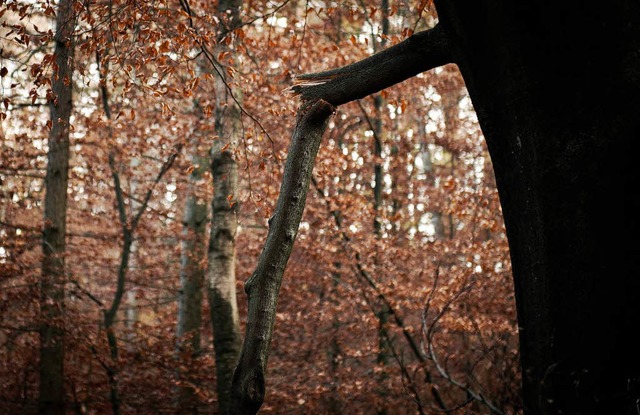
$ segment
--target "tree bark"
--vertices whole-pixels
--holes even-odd
[[[384,174],[382,161],[383,137],[383,115],[386,108],[386,101],[381,93],[373,94],[374,114],[372,122],[373,137],[374,171],[373,205],[374,209],[374,235],[377,241],[381,238],[383,229],[382,219],[384,215],[383,188],[384,184],[383,179]],[[376,316],[378,320],[378,350],[377,363],[383,366],[388,366],[392,356],[388,324],[390,312],[388,305],[384,302],[377,305]],[[382,0],[380,5],[381,9],[381,39],[379,43],[374,35],[372,41],[375,51],[385,49],[389,32],[389,5],[388,0]],[[380,397],[380,403],[376,410],[378,415],[387,415],[386,396],[388,392],[385,382],[388,376],[384,369],[378,376],[378,393]],[[377,274],[379,266],[378,251],[374,258],[374,269]]]
[[[74,59],[74,38],[75,18],[71,1],[61,0],[58,6],[56,21],[55,46],[55,61],[57,68],[54,73],[52,81],[52,90],[55,97],[50,106],[51,127],[48,142],[48,158],[45,182],[44,219],[42,242],[43,257],[40,284],[40,311],[42,322],[40,333],[40,363],[39,414],[65,414],[64,368],[65,346],[64,342],[65,270],[67,194],[68,180],[70,119],[72,108],[72,82]]]
[[[230,151],[219,151],[220,146],[216,145],[217,151],[214,147],[212,158],[212,168],[215,193],[212,204],[212,223],[209,247],[209,288],[208,293],[213,327],[219,412],[224,414],[228,412],[229,392],[242,341],[240,332],[236,290],[235,264],[236,260],[237,207],[235,196],[237,185],[237,165]]]
[[[440,21],[434,29],[464,76],[492,157],[511,251],[519,325],[525,414],[636,414],[640,391],[640,357],[635,333],[640,310],[636,297],[640,289],[640,277],[636,260],[640,253],[640,192],[635,191],[640,177],[631,148],[640,138],[640,4],[622,0],[609,2],[606,8],[576,0],[555,4],[539,1],[532,2],[443,0],[436,2]],[[299,76],[305,82],[292,88],[304,99],[326,98],[335,105],[362,97],[428,68],[425,62],[445,63],[428,51],[428,32],[411,37],[402,43],[361,62],[323,73]],[[412,57],[411,49],[420,50],[424,60]]]
[[[270,344],[273,332],[278,294],[284,271],[296,237],[304,209],[308,187],[316,155],[330,116],[334,111],[334,107],[324,101],[317,101],[303,106],[299,113],[286,161],[283,179],[275,211],[269,222],[270,226],[268,236],[254,272],[244,286],[249,298],[248,318],[245,337],[239,362],[234,374],[232,390],[233,400],[232,414],[256,414],[264,401],[266,372]]]
[[[639,193],[636,189],[640,174],[630,148],[640,139],[640,5],[624,0],[609,2],[604,10],[597,4],[572,0],[550,5],[545,2],[475,1],[450,0],[437,2],[441,26],[449,38],[472,99],[492,157],[511,250],[519,322],[524,404],[526,414],[635,414],[640,393],[640,360],[636,333],[640,310],[636,297],[640,287],[640,273],[635,263],[640,251]]]
[[[216,379],[219,413],[225,414],[229,411],[231,383],[240,352],[241,341],[237,300],[235,267],[236,263],[237,203],[236,199],[238,176],[238,168],[233,153],[237,147],[241,129],[241,91],[233,90],[225,68],[218,68],[215,83],[216,102],[215,117],[215,130],[218,137],[211,150],[211,167],[214,191],[212,206],[211,229],[208,260],[208,293],[213,330],[216,367]],[[240,18],[241,0],[223,0],[218,3],[218,12],[223,29],[222,35],[232,36],[231,32],[241,24]],[[222,40],[216,51],[221,52],[229,49]]]

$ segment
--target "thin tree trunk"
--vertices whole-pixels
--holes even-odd
[[[269,222],[270,226],[266,241],[254,273],[244,286],[249,298],[249,306],[246,333],[239,362],[233,377],[233,405],[230,414],[256,414],[264,401],[266,373],[270,344],[273,332],[278,294],[286,265],[295,241],[304,209],[309,182],[316,155],[330,116],[336,109],[324,100],[306,104],[298,112],[298,118],[288,154],[282,183],[275,211]]]
[[[208,293],[213,330],[216,366],[216,373],[219,413],[226,414],[229,409],[230,389],[242,342],[240,332],[236,288],[235,265],[236,261],[237,203],[236,198],[238,175],[238,168],[232,152],[237,146],[240,133],[241,113],[238,103],[241,99],[240,92],[231,89],[226,71],[219,69],[215,84],[216,101],[215,120],[215,129],[218,137],[211,150],[211,167],[214,191],[212,205],[211,228],[208,259]],[[241,0],[224,0],[219,2],[218,9],[222,24],[229,36],[240,23]],[[225,42],[219,42],[219,52],[226,50]]]
[[[449,90],[441,92],[442,102],[442,109],[445,127],[445,134],[455,140],[456,136],[456,121],[460,96],[456,93],[454,94]],[[456,232],[456,224],[454,215],[450,213],[447,215],[449,231],[449,239],[453,239]],[[450,156],[450,171],[451,177],[455,178],[456,170],[456,152],[452,149],[448,149]]]
[[[229,389],[241,347],[241,340],[236,291],[235,265],[236,259],[237,206],[235,198],[237,189],[237,165],[230,151],[222,150],[223,144],[222,138],[216,142],[212,151],[212,171],[214,191],[212,206],[211,231],[209,247],[209,298],[214,337],[218,398],[221,413],[226,413],[228,405]],[[225,137],[224,131],[233,135],[233,126],[228,125],[239,119],[239,111],[233,105],[219,110],[217,124],[220,137]],[[225,95],[227,91],[219,91]]]
[[[381,93],[373,95],[374,107],[373,131],[374,143],[374,198],[373,202],[375,215],[374,222],[374,232],[376,239],[380,239],[382,234],[382,224],[381,211],[384,207],[382,198],[383,192],[383,170],[382,159],[383,137],[383,115],[386,105],[386,101]],[[378,320],[378,350],[377,363],[383,366],[388,366],[391,357],[390,338],[387,328],[390,310],[384,302],[376,313]],[[389,5],[388,0],[381,0],[381,17],[382,35],[379,43],[374,35],[373,39],[374,51],[383,50],[386,46],[389,29]],[[387,392],[384,382],[388,376],[384,370],[378,376],[378,392],[381,397],[381,405],[376,409],[379,415],[387,414],[385,399]],[[378,260],[376,251],[375,266],[374,270],[378,268]]]
[[[420,155],[423,164],[422,173],[425,174],[427,180],[433,183],[434,181],[434,170],[432,156],[427,143],[426,140],[421,143],[421,150]],[[434,229],[434,239],[442,239],[444,236],[444,224],[441,210],[433,210],[431,213],[431,223]],[[421,137],[424,139],[424,129],[422,129]]]
[[[329,362],[329,375],[333,380],[330,386],[330,390],[326,399],[329,413],[336,415],[344,413],[342,409],[343,405],[340,390],[340,383],[337,375],[340,364],[340,356],[342,352],[338,338],[338,333],[340,329],[340,324],[337,312],[334,312],[332,317],[331,334],[331,340],[327,355]],[[333,274],[333,279],[329,294],[329,300],[337,310],[338,286],[341,281],[341,264],[338,262],[334,264],[336,270]]]
[[[131,230],[127,227],[124,201],[121,190],[119,177],[113,164],[113,160],[110,155],[110,162],[116,190],[118,209],[120,213],[123,236],[123,245],[121,251],[120,263],[118,269],[116,287],[116,291],[109,309],[103,310],[103,320],[111,358],[111,365],[108,366],[107,372],[110,390],[110,399],[113,415],[120,415],[120,401],[118,387],[117,377],[119,369],[118,364],[119,347],[116,335],[114,329],[117,314],[125,292],[125,288],[126,278],[133,241],[133,235]]]
[[[192,148],[192,163],[194,168],[189,178],[189,187],[184,211],[180,276],[180,291],[177,334],[178,348],[178,357],[183,363],[187,364],[200,353],[201,345],[200,331],[202,320],[203,283],[205,274],[206,258],[206,234],[207,206],[203,198],[199,196],[197,190],[205,172],[209,167],[209,157],[204,157],[198,154],[199,143],[197,139]],[[197,401],[193,387],[188,384],[181,384],[177,391],[177,405],[179,413],[197,413]]]
[[[113,150],[109,155],[109,164],[114,182],[117,208],[123,234],[123,242],[117,276],[115,296],[109,309],[103,309],[103,322],[111,359],[111,364],[102,364],[107,374],[109,389],[109,397],[113,415],[118,415],[120,411],[120,403],[117,378],[118,367],[117,363],[119,353],[117,339],[114,329],[115,318],[124,293],[126,273],[129,263],[130,252],[134,241],[131,232],[126,223],[126,214],[119,174],[116,169]],[[106,118],[111,120],[111,111],[106,80],[108,72],[108,67],[101,67],[101,60],[98,53],[95,58],[99,69],[101,100]],[[114,135],[110,124],[107,130],[110,137]]]
[[[451,62],[453,57],[450,52],[448,45],[449,41],[439,26],[430,30],[416,34],[405,41],[379,52],[368,58],[347,66],[318,73],[301,75],[297,77],[297,82],[291,89],[294,94],[300,96],[304,102],[310,103],[318,99],[322,99],[334,105],[340,105],[379,91],[423,71]],[[432,390],[439,405],[444,408],[443,404],[436,389]],[[372,283],[367,274],[360,269],[366,279]],[[415,349],[420,361],[422,356],[420,352]],[[411,340],[410,334],[406,339]],[[396,321],[401,325],[401,321]]]
[[[40,332],[40,361],[39,414],[65,414],[64,362],[65,349],[64,340],[65,276],[65,245],[69,152],[69,143],[70,117],[72,109],[72,81],[74,58],[74,45],[72,37],[75,25],[75,19],[71,0],[60,0],[56,20],[55,49],[56,69],[52,81],[52,89],[55,97],[50,106],[51,127],[48,143],[48,159],[45,183],[44,222],[42,243],[43,257],[42,261],[40,312],[43,319]]]
[[[133,245],[135,241],[134,234],[153,194],[154,187],[158,184],[166,172],[170,169],[179,153],[182,147],[178,147],[176,151],[168,157],[143,198],[137,211],[132,212],[131,217],[127,216],[125,201],[120,178],[115,162],[113,151],[109,156],[109,166],[111,170],[116,198],[116,202],[123,238],[123,242],[117,275],[116,292],[109,308],[103,310],[103,320],[112,361],[111,365],[106,367],[109,380],[112,410],[115,415],[120,414],[120,403],[117,380],[119,348],[115,331],[116,318],[126,291],[127,275]]]
[[[136,294],[136,290],[130,288],[126,293],[124,300],[125,328],[125,348],[129,351],[133,351],[136,334],[136,324],[138,320],[138,308]],[[137,266],[136,261],[138,244],[134,238],[130,248],[129,260],[127,268],[127,275],[135,275]],[[136,179],[132,177],[128,179],[129,185],[129,194],[134,195],[138,189],[138,183]],[[141,163],[141,159],[137,157],[130,160],[130,166],[133,171],[138,169]],[[130,199],[130,211],[135,212],[140,206],[139,202]],[[136,143],[139,140],[135,139]]]
[[[374,141],[373,151],[374,155],[374,187],[373,191],[374,195],[373,205],[375,214],[374,221],[374,235],[377,240],[381,239],[382,231],[382,217],[381,210],[384,208],[383,203],[383,179],[382,150],[383,123],[382,118],[385,105],[385,100],[381,94],[374,94],[374,119],[372,120]],[[389,341],[390,337],[387,329],[389,313],[389,310],[386,304],[380,304],[376,314],[378,321],[378,349],[377,364],[384,366],[388,366],[391,357],[391,354]],[[385,402],[385,397],[387,393],[384,383],[388,375],[382,370],[378,376],[378,393],[381,397],[381,403],[377,410],[378,415],[383,415],[387,413]],[[377,274],[378,267],[378,253],[376,248],[374,269]],[[389,19],[383,19],[383,27],[388,27],[388,22],[385,26],[384,21]],[[388,3],[387,6],[387,13],[385,14],[383,9],[383,16],[388,15]],[[384,37],[381,46],[385,44]],[[387,2],[383,0],[383,7]]]
[[[383,176],[382,157],[382,145],[383,125],[382,118],[385,105],[385,100],[381,93],[373,94],[374,108],[374,117],[371,127],[373,130],[374,146],[373,150],[374,158],[374,210],[375,214],[374,223],[374,230],[376,237],[380,237],[381,233],[381,226],[380,209],[382,209]],[[382,0],[381,4],[382,16],[381,23],[382,27],[381,40],[378,42],[376,35],[372,33],[372,43],[374,46],[374,52],[384,49],[386,45],[386,39],[389,33],[389,7],[388,0]]]
[[[136,326],[139,319],[139,314],[137,296],[137,289],[131,289],[126,292],[125,307],[126,345],[127,350],[131,352],[135,352],[135,343],[137,332]],[[129,268],[129,272],[134,272],[135,266],[134,264],[136,256],[136,243],[134,242],[131,249],[131,256]]]

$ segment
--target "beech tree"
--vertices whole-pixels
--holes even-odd
[[[238,166],[234,154],[238,147],[242,129],[242,124],[240,102],[242,98],[239,88],[232,87],[234,64],[216,67],[217,75],[215,79],[215,132],[217,137],[211,149],[211,169],[214,194],[211,205],[212,212],[208,262],[208,291],[215,348],[217,393],[220,413],[228,412],[231,381],[240,351],[241,339],[238,305],[236,297],[236,241],[238,229],[237,211],[238,207]],[[231,53],[226,41],[234,39],[234,32],[241,24],[240,16],[242,1],[238,0],[218,1],[217,14],[221,22],[218,46],[215,51],[219,54]]]
[[[42,322],[40,332],[40,392],[39,413],[44,414],[65,414],[64,366],[65,352],[64,318],[66,277],[65,273],[67,198],[69,159],[69,136],[71,127],[72,97],[72,80],[74,64],[74,40],[72,36],[75,28],[75,15],[72,1],[61,1],[58,7],[55,32],[55,69],[51,82],[51,87],[54,98],[50,104],[50,125],[48,158],[45,182],[44,218],[42,238],[42,274],[40,282],[40,305]]]
[[[634,327],[640,314],[635,298],[640,282],[634,262],[640,248],[637,237],[640,226],[636,213],[640,203],[640,193],[633,190],[639,174],[630,147],[639,138],[640,80],[640,5],[620,0],[606,6],[573,1],[550,5],[543,2],[531,2],[443,0],[436,2],[439,22],[435,28],[422,32],[363,61],[337,69],[300,76],[293,90],[304,101],[293,141],[287,167],[279,202],[260,263],[246,286],[250,301],[247,335],[234,381],[237,413],[255,413],[260,407],[264,394],[267,351],[272,332],[278,287],[297,231],[306,192],[304,180],[313,163],[315,151],[332,108],[376,92],[429,69],[455,62],[462,72],[490,150],[509,239],[517,304],[525,414],[589,413],[634,413],[640,393],[640,364]],[[309,134],[307,151],[300,150],[301,135]],[[602,221],[603,212],[612,212],[611,222]],[[290,208],[296,212],[294,220],[287,216]],[[302,177],[294,186],[291,177]]]
[[[181,251],[180,284],[178,311],[178,325],[176,333],[178,345],[177,351],[181,360],[188,362],[199,354],[201,349],[202,301],[203,296],[204,278],[206,270],[206,239],[207,203],[198,191],[198,186],[203,180],[203,176],[209,165],[209,157],[205,156],[202,147],[200,134],[195,132],[190,149],[190,157],[193,169],[189,176],[189,185],[187,191],[183,217],[183,227]],[[179,388],[177,392],[177,405],[187,414],[196,401],[194,397],[193,388],[188,384]]]

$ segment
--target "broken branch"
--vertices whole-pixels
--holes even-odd
[[[287,156],[281,188],[274,214],[269,221],[269,231],[255,271],[245,285],[249,300],[248,313],[245,337],[238,365],[235,371],[232,386],[232,414],[256,414],[263,402],[265,391],[265,375],[274,324],[278,294],[286,266],[297,234],[304,209],[311,175],[318,150],[330,116],[336,110],[333,106],[322,99],[305,105],[299,110],[297,122]]]
[[[299,96],[304,101],[313,101],[321,99],[335,106],[341,105],[380,91],[414,76],[422,72],[453,62],[452,52],[444,32],[438,24],[432,29],[418,33],[397,44],[358,62],[343,67],[322,72],[298,75],[295,80],[295,85],[290,89],[294,96]]]

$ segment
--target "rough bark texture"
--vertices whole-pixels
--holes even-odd
[[[288,153],[280,192],[274,214],[269,221],[270,226],[266,242],[257,264],[256,269],[245,285],[249,300],[247,326],[240,359],[234,375],[232,388],[233,400],[232,414],[256,414],[263,402],[265,391],[265,376],[270,344],[273,332],[278,294],[284,271],[296,237],[304,209],[308,187],[316,155],[330,116],[334,110],[333,106],[324,101],[317,101],[303,107],[300,111]]]
[[[215,130],[218,137],[211,151],[211,167],[214,191],[212,206],[211,229],[208,260],[208,294],[213,331],[216,366],[216,379],[219,413],[226,414],[229,409],[230,389],[242,342],[240,332],[236,290],[236,277],[235,273],[236,255],[237,210],[236,197],[238,177],[238,168],[233,153],[237,146],[241,128],[241,110],[238,105],[242,98],[239,90],[232,90],[224,68],[218,68],[215,84],[216,101],[215,120]],[[221,35],[228,34],[240,24],[241,0],[223,0],[218,3],[218,12],[223,30]],[[228,49],[225,42],[220,41],[217,51],[222,52]]]
[[[57,68],[52,80],[52,91],[56,98],[50,105],[51,129],[49,133],[47,170],[45,181],[44,220],[42,244],[43,255],[40,285],[41,292],[40,309],[42,320],[40,335],[40,363],[39,414],[65,414],[64,362],[64,331],[63,322],[65,303],[65,244],[69,153],[69,125],[72,108],[72,80],[74,56],[74,45],[72,37],[75,24],[71,1],[63,0],[59,3],[56,20],[55,49],[55,57]]]
[[[634,153],[629,151],[640,138],[640,3],[618,0],[602,4],[577,1],[551,2],[476,1],[450,0],[437,2],[441,26],[449,38],[474,103],[492,157],[510,245],[516,292],[524,383],[523,396],[527,414],[635,414],[640,396],[640,361],[637,325],[640,318],[640,272],[636,264],[640,249],[640,193],[637,188],[640,178]]]
[[[580,1],[544,2],[442,0],[436,2],[440,19],[437,31],[463,73],[492,157],[511,250],[518,314],[525,414],[637,414],[640,397],[640,345],[635,333],[640,314],[637,294],[640,290],[640,272],[636,264],[640,251],[640,192],[636,191],[640,176],[632,148],[640,139],[640,3],[622,0],[611,1],[605,6]],[[303,99],[330,97],[335,105],[357,98],[403,78],[376,69],[406,62],[415,66],[414,71],[428,69],[402,57],[412,54],[396,46],[387,49],[386,59],[379,58],[384,52],[356,64],[319,74],[300,76],[307,83],[293,88]],[[369,87],[363,87],[362,64],[372,77]],[[424,62],[437,62],[424,46]],[[396,70],[410,76],[410,69]],[[419,34],[412,39],[427,39]]]

